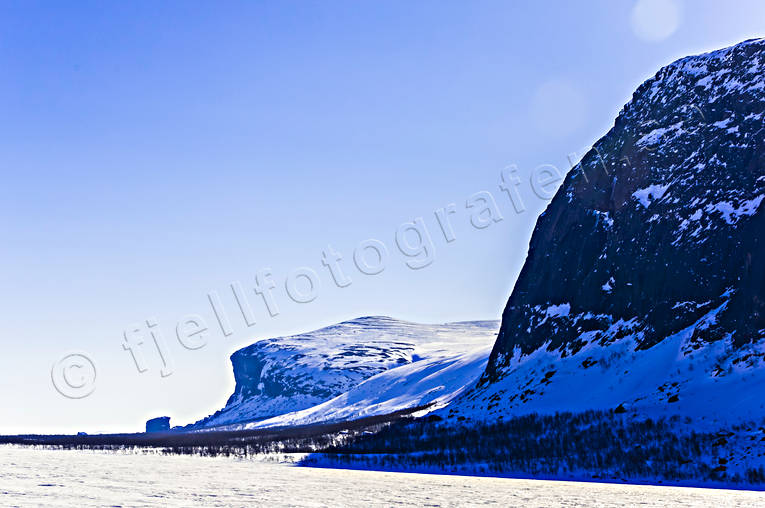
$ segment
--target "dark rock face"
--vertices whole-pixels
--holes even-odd
[[[640,86],[618,116],[612,128],[570,172],[536,225],[525,264],[504,311],[501,329],[481,386],[503,377],[512,359],[543,348],[566,355],[574,354],[586,343],[596,341],[605,344],[631,333],[639,350],[648,349],[727,302],[715,322],[694,332],[690,348],[725,339],[738,348],[765,338],[765,214],[761,205],[765,194],[765,39],[749,41],[712,53],[684,58],[661,69],[656,75]]]
[[[146,433],[165,432],[170,430],[170,417],[159,417],[146,421]]]

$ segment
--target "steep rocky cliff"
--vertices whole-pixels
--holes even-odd
[[[765,194],[765,40],[751,40],[720,51],[684,58],[665,67],[639,87],[609,130],[568,174],[554,198],[537,222],[524,266],[503,313],[500,333],[478,388],[452,414],[489,407],[491,412],[548,411],[597,407],[649,407],[701,413],[705,400],[719,400],[723,408],[747,399],[746,411],[765,414],[761,407],[764,396],[751,397],[762,379],[765,331],[765,214],[761,205]]]

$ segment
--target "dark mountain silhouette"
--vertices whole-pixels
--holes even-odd
[[[639,87],[608,133],[600,139],[569,174],[536,225],[526,261],[504,311],[501,330],[478,388],[453,408],[452,415],[506,414],[535,411],[629,408],[702,416],[717,411],[732,416],[763,416],[765,336],[765,214],[761,205],[765,194],[765,40],[759,39],[702,55],[686,57],[667,66]]]

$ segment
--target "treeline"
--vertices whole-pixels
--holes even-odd
[[[351,421],[288,427],[245,430],[227,430],[189,431],[181,429],[165,432],[125,434],[71,435],[24,435],[0,436],[0,444],[10,444],[72,450],[138,451],[143,450],[168,454],[212,456],[247,456],[270,453],[309,453],[327,449],[362,435],[379,431],[384,426],[405,417],[412,412],[427,408],[423,406],[378,416],[373,416]]]
[[[363,435],[328,448],[322,453],[307,457],[301,464],[352,467],[368,469],[456,472],[479,474],[495,474],[553,478],[584,477],[617,480],[657,480],[760,484],[765,483],[762,454],[765,448],[759,436],[748,441],[750,464],[730,460],[735,455],[741,456],[741,443],[732,441],[732,433],[700,433],[692,430],[678,418],[667,420],[628,417],[610,412],[589,411],[582,413],[562,413],[554,415],[528,415],[491,423],[446,423],[437,417],[403,420],[385,427],[373,434]]]

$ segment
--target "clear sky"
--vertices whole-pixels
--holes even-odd
[[[167,414],[178,424],[191,422],[223,406],[234,385],[228,355],[257,339],[305,331],[363,315],[385,315],[420,322],[498,319],[524,259],[531,230],[553,183],[535,193],[530,180],[538,166],[549,163],[565,173],[572,154],[580,154],[610,128],[617,113],[640,83],[673,59],[765,35],[764,2],[647,1],[582,2],[93,2],[0,2],[0,338],[0,433],[136,431],[147,418]],[[514,163],[524,210],[520,214],[499,186],[501,170]],[[254,292],[257,272],[268,269],[276,288],[268,289],[268,276],[260,281],[279,309],[272,317],[262,296]],[[142,374],[123,345],[126,330],[134,341],[144,339]],[[257,323],[248,327],[229,286],[238,282]],[[194,331],[188,315],[209,329],[180,343],[175,334],[180,320],[184,333]],[[165,373],[145,320],[164,338]],[[488,216],[483,190],[492,194],[503,220],[494,223]],[[79,357],[56,363],[74,350],[90,358],[98,376],[89,384],[90,366]],[[334,266],[323,266],[321,253],[329,246],[343,257]],[[454,236],[441,230],[435,212],[442,208],[452,225]],[[228,320],[224,335],[210,303],[210,294]],[[354,250],[360,251],[363,273],[354,263]],[[388,254],[381,266],[377,254],[383,244]],[[70,397],[66,398],[54,388],[54,378]],[[330,267],[343,269],[335,283]]]

